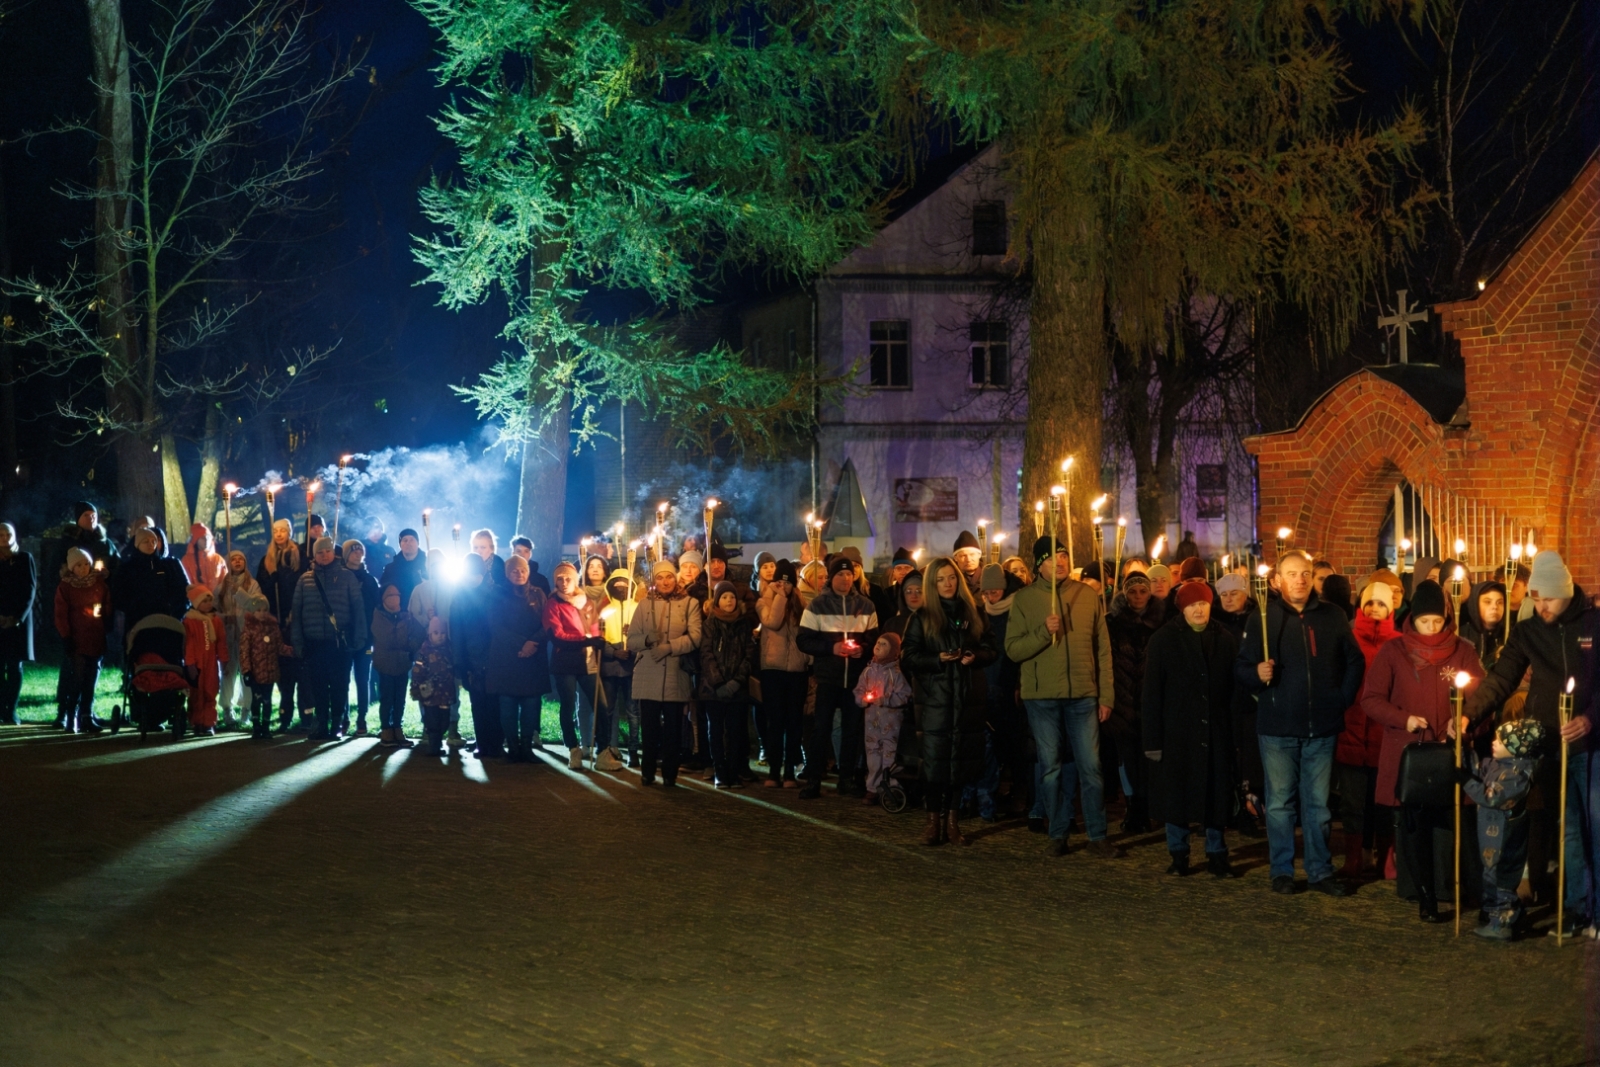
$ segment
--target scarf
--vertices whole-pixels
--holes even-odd
[[[742,616],[742,612],[737,608],[730,612],[723,612],[719,607],[713,606],[710,609],[710,614],[714,617],[726,623],[732,623],[738,621]]]
[[[675,589],[673,593],[669,594],[661,594],[653,585],[649,590],[647,596],[648,599],[668,602],[684,598],[687,594],[680,588]]]
[[[986,599],[982,601],[986,614],[990,616],[997,616],[1006,614],[1010,611],[1015,593],[1010,596],[1005,597],[994,603],[990,603]]]
[[[99,576],[93,570],[87,575],[80,577],[68,571],[62,575],[62,582],[73,588],[82,589],[89,588],[96,584]]]
[[[1414,669],[1420,670],[1425,667],[1435,667],[1447,661],[1455,652],[1457,638],[1452,624],[1448,619],[1445,626],[1438,634],[1424,635],[1417,632],[1409,619],[1401,636]]]

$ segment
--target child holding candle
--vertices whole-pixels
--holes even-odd
[[[1501,724],[1494,734],[1490,759],[1481,759],[1470,750],[1460,774],[1463,791],[1477,806],[1477,843],[1483,867],[1482,906],[1489,920],[1473,932],[1490,940],[1510,941],[1524,912],[1517,891],[1527,857],[1529,831],[1527,805],[1546,732],[1542,724],[1535,719],[1519,719]]]
[[[98,733],[102,728],[92,715],[93,701],[101,659],[105,652],[107,627],[112,619],[109,590],[102,571],[96,570],[91,554],[80,546],[67,551],[67,565],[55,593],[55,624],[64,644],[64,655],[58,687],[59,701],[58,722],[68,732]]]
[[[186,635],[184,657],[191,679],[188,697],[189,722],[197,735],[215,735],[217,721],[217,700],[221,686],[222,668],[228,657],[228,648],[223,618],[216,613],[215,596],[207,586],[197,583],[189,586],[188,593],[191,605],[183,620]]]
[[[883,631],[878,637],[873,649],[873,660],[863,671],[854,688],[855,697],[864,710],[867,777],[864,803],[871,805],[878,803],[878,793],[894,765],[905,709],[911,699],[911,689],[899,668],[901,639],[898,633]]]

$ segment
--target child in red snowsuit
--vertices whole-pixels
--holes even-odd
[[[228,658],[224,618],[216,613],[214,593],[204,585],[195,584],[188,587],[188,595],[192,608],[184,615],[185,641],[185,663],[190,673],[191,683],[188,695],[189,722],[197,734],[214,734],[217,721],[217,699],[220,692],[222,669]]]
[[[106,650],[106,632],[112,617],[108,587],[102,573],[94,569],[92,557],[80,547],[68,550],[66,569],[55,595],[55,623],[65,651],[58,688],[59,698],[58,719],[67,732],[98,733],[102,728],[92,715],[93,701],[102,657]]]

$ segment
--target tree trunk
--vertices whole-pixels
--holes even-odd
[[[195,498],[192,522],[212,526],[217,512],[218,490],[223,447],[221,411],[213,403],[207,410],[204,427],[204,438],[202,442],[202,460],[199,484]]]
[[[534,542],[534,559],[539,562],[542,573],[548,577],[561,558],[568,461],[570,453],[570,393],[560,405],[557,414],[544,426],[537,439],[523,443],[522,465],[516,531]]]
[[[162,433],[159,439],[161,469],[164,505],[164,523],[170,536],[177,541],[187,540],[191,514],[175,438],[171,433]]]
[[[1052,232],[1049,220],[1037,228],[1034,245],[1034,284],[1030,305],[1028,412],[1024,445],[1023,485],[1017,529],[1032,530],[1031,512],[1034,500],[1048,500],[1050,486],[1065,483],[1059,465],[1069,456],[1073,458],[1069,501],[1076,563],[1091,559],[1088,502],[1100,494],[1103,406],[1107,356],[1102,329],[1103,280],[1089,274],[1071,250],[1078,244]],[[1066,515],[1061,516],[1059,537],[1065,538]]]
[[[116,425],[112,446],[117,458],[117,480],[122,517],[127,520],[141,514],[156,514],[162,500],[160,460],[147,406],[136,385],[142,378],[135,324],[130,314],[131,284],[127,250],[119,235],[128,223],[129,201],[128,192],[133,150],[133,128],[128,49],[119,0],[87,0],[97,102],[95,253],[99,329],[105,352],[104,365],[108,412]]]

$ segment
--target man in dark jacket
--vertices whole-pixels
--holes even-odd
[[[903,547],[897,547],[894,552],[886,583],[872,585],[870,594],[881,623],[886,622],[898,612],[899,587],[904,578],[917,567],[911,551]]]
[[[964,529],[958,536],[954,544],[951,557],[959,568],[975,601],[982,594],[980,589],[984,547],[975,535]]]
[[[1124,834],[1142,834],[1150,831],[1149,806],[1145,780],[1140,718],[1146,647],[1152,635],[1160,626],[1161,613],[1151,609],[1152,595],[1148,577],[1135,571],[1126,577],[1106,619],[1111,642],[1115,681],[1115,698],[1111,717],[1106,721],[1105,729],[1114,741],[1116,757],[1127,785],[1127,809],[1122,829]]]
[[[137,536],[135,555],[121,565],[113,576],[111,591],[113,606],[124,614],[126,632],[148,615],[161,614],[181,619],[188,608],[187,589],[188,582],[180,561],[173,559],[166,553],[164,539],[158,528],[141,530]]]
[[[14,527],[7,523],[0,523],[0,723],[20,726],[17,709],[23,678],[24,662],[33,659],[32,611],[37,592],[37,571],[32,555],[21,550]]]
[[[323,536],[313,544],[313,565],[296,584],[291,611],[291,644],[304,663],[304,680],[311,691],[310,701],[317,708],[317,727],[312,740],[330,738],[343,731],[348,709],[348,689],[353,651],[367,646],[368,622],[362,618],[363,601],[359,580],[337,560],[332,540]]]
[[[1320,602],[1312,587],[1312,560],[1300,550],[1289,550],[1278,563],[1279,597],[1268,604],[1267,629],[1272,655],[1264,658],[1260,615],[1249,620],[1235,667],[1236,683],[1258,698],[1257,728],[1264,768],[1272,890],[1284,894],[1295,893],[1294,872],[1296,794],[1304,837],[1304,864],[1310,888],[1336,897],[1347,895],[1346,886],[1334,877],[1329,841],[1331,818],[1328,805],[1337,737],[1344,725],[1344,712],[1358,696],[1365,669],[1364,657],[1342,610]]]
[[[452,650],[457,675],[468,692],[475,735],[475,754],[482,760],[503,755],[503,735],[500,723],[498,694],[493,694],[487,687],[488,656],[491,640],[489,617],[490,599],[499,587],[487,581],[487,562],[475,551],[465,558],[460,585],[451,601],[449,618]]]
[[[380,575],[395,556],[394,550],[387,542],[386,529],[381,519],[374,519],[364,541],[366,566],[373,575]]]
[[[62,551],[74,547],[81,548],[89,554],[99,570],[106,573],[114,567],[120,555],[100,522],[97,509],[91,502],[79,501],[74,504],[74,525],[68,528],[63,541]]]
[[[872,601],[854,590],[856,579],[853,562],[841,556],[829,563],[829,587],[814,598],[803,614],[796,642],[800,650],[813,657],[813,674],[816,681],[815,710],[808,733],[805,771],[807,784],[798,795],[803,799],[819,798],[831,746],[832,723],[836,711],[841,717],[841,738],[838,767],[839,796],[864,798],[864,715],[853,694],[853,687],[870,656],[880,625]]]
[[[379,580],[380,589],[393,584],[401,590],[403,604],[409,605],[411,596],[417,585],[429,577],[426,556],[420,551],[419,540],[415,530],[407,528],[399,534],[399,554],[385,567]]]
[[[1543,796],[1552,797],[1559,792],[1559,737],[1568,743],[1567,837],[1565,843],[1567,877],[1563,920],[1567,937],[1581,930],[1598,914],[1589,872],[1600,831],[1600,791],[1590,786],[1590,769],[1600,732],[1594,731],[1597,697],[1594,680],[1597,638],[1600,634],[1600,616],[1581,587],[1577,586],[1559,554],[1548,549],[1535,556],[1528,583],[1528,596],[1534,600],[1534,615],[1516,626],[1492,670],[1466,704],[1465,715],[1473,723],[1499,711],[1531,667],[1532,672],[1523,715],[1541,722],[1551,740],[1551,758],[1543,759],[1535,780]],[[1530,859],[1554,855],[1557,820],[1552,811],[1535,823],[1530,834]],[[1559,726],[1560,699],[1570,681],[1573,687],[1573,716],[1565,727]]]

